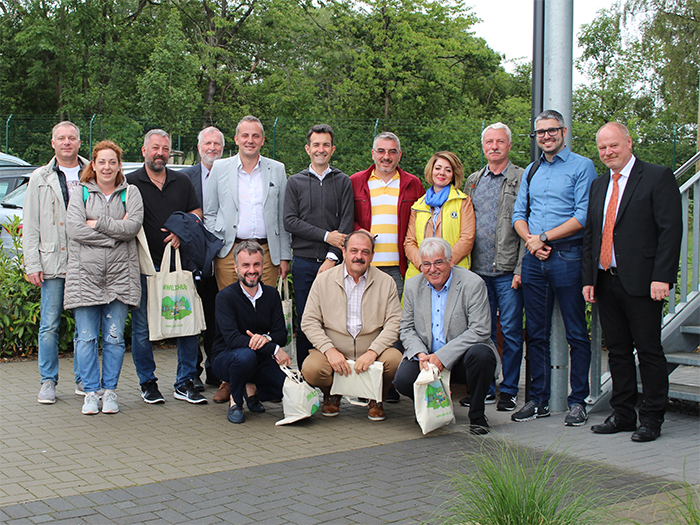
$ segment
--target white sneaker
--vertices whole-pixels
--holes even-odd
[[[114,414],[119,412],[119,409],[117,401],[117,394],[112,390],[105,390],[104,394],[102,398],[102,412],[106,414]]]
[[[94,392],[88,392],[85,396],[85,400],[82,409],[82,413],[88,415],[93,415],[99,413],[99,400],[97,394]]]
[[[44,404],[52,404],[56,402],[55,384],[53,380],[46,380],[42,383],[40,391],[38,394],[38,402]]]

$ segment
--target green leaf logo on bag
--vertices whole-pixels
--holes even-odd
[[[311,415],[312,415],[317,412],[320,406],[319,396],[318,391],[314,389],[313,391],[308,393],[306,397],[307,402],[311,402],[313,399],[313,404],[311,410]]]
[[[167,296],[163,297],[161,314],[163,318],[167,319],[178,320],[182,319],[192,314],[192,310],[190,302],[186,296],[183,295],[179,296]]]
[[[426,397],[427,407],[432,409],[449,408],[449,402],[442,384],[439,379],[427,385],[426,392]]]

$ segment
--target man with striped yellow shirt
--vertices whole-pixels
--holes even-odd
[[[413,203],[425,193],[421,181],[415,176],[397,167],[402,155],[399,138],[391,132],[384,132],[375,137],[371,154],[375,163],[367,169],[351,176],[355,206],[354,230],[363,229],[369,231],[376,239],[374,256],[372,264],[391,276],[396,283],[399,297],[403,294],[403,279],[407,266],[407,261],[404,253],[403,244]]]

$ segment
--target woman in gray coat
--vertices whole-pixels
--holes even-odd
[[[69,243],[68,266],[66,277],[64,307],[73,309],[76,322],[76,333],[74,348],[86,394],[81,413],[91,415],[99,412],[98,390],[104,388],[102,412],[111,414],[119,412],[115,390],[119,379],[125,351],[123,333],[129,306],[139,306],[141,292],[138,250],[135,238],[139,231],[143,220],[143,207],[141,195],[136,187],[128,185],[121,170],[122,149],[111,141],[102,141],[95,146],[90,164],[83,170],[80,183],[72,193],[67,212],[66,224]],[[103,344],[102,373],[101,375],[97,341],[101,330]]]

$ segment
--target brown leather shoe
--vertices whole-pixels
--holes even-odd
[[[213,396],[213,401],[216,403],[224,403],[229,401],[230,397],[230,384],[222,381],[217,391]]]
[[[332,417],[337,416],[339,412],[339,408],[341,400],[341,395],[331,395],[325,397],[322,409],[322,414],[325,416]]]
[[[368,414],[368,418],[373,421],[382,421],[386,418],[382,403],[383,402],[378,402],[374,400],[370,400]]]

